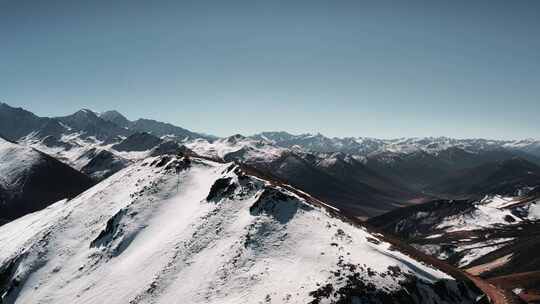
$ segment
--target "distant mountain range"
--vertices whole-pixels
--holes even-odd
[[[252,136],[252,138],[268,141],[280,147],[290,148],[297,146],[310,151],[317,152],[342,152],[350,154],[361,155],[365,156],[375,154],[385,153],[390,156],[423,152],[431,154],[436,154],[451,148],[457,148],[464,151],[473,153],[498,150],[522,151],[540,157],[540,140],[531,139],[519,140],[500,140],[478,139],[458,139],[443,137],[406,138],[390,139],[380,139],[365,137],[330,138],[320,134],[309,134],[293,135],[286,132],[264,132]]]
[[[147,156],[176,151],[183,145],[200,155],[220,160],[243,162],[268,172],[358,217],[365,218],[380,214],[399,207],[431,200],[439,197],[458,198],[492,191],[481,185],[486,176],[478,177],[473,173],[475,168],[515,159],[528,164],[540,164],[540,141],[532,140],[509,141],[480,139],[424,138],[382,139],[360,137],[352,138],[329,138],[319,134],[294,135],[284,132],[265,132],[250,136],[236,135],[220,138],[191,131],[167,123],[146,119],[130,120],[116,110],[99,113],[85,109],[64,117],[39,117],[26,110],[0,103],[0,132],[9,139],[34,148],[50,155],[98,181]],[[516,169],[513,184],[505,191],[512,191],[532,177],[523,169]],[[478,184],[476,189],[464,189],[465,181],[475,176]]]
[[[188,130],[170,124],[148,119],[139,119],[134,121],[130,121],[116,111],[109,111],[99,114],[87,109],[80,110],[71,115],[60,117],[40,117],[24,109],[11,107],[4,103],[0,103],[0,130],[3,130],[3,136],[11,140],[17,140],[30,135],[42,138],[49,136],[58,136],[71,133],[79,133],[83,136],[88,137],[94,137],[100,140],[111,141],[116,137],[127,136],[134,133],[141,132],[147,132],[159,137],[164,136],[170,136],[180,140],[199,138],[203,138],[212,139],[213,137],[192,132]]]
[[[0,303],[42,300],[57,302],[74,301],[125,302],[126,297],[108,288],[121,285],[132,303],[172,302],[177,292],[204,303],[223,303],[249,294],[249,300],[318,303],[381,302],[392,303],[456,303],[515,303],[540,300],[538,248],[540,190],[540,142],[535,140],[505,140],[434,138],[378,139],[372,138],[331,138],[318,134],[293,135],[285,132],[266,132],[249,136],[238,134],[222,138],[194,132],[171,124],[142,118],[132,121],[116,111],[98,113],[85,109],[63,117],[40,117],[23,109],[0,103],[0,203],[0,256]]]

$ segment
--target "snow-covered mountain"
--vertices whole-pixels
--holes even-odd
[[[59,117],[39,117],[30,112],[20,108],[14,108],[4,103],[0,103],[0,134],[9,139],[34,148],[55,157],[76,169],[84,172],[99,180],[111,174],[124,167],[132,161],[143,158],[151,154],[153,149],[167,141],[160,139],[166,135],[172,139],[181,140],[201,138],[211,138],[170,124],[146,119],[140,119],[132,122],[116,111],[110,111],[99,114],[88,109],[84,109],[70,115]],[[141,134],[148,134],[144,142]],[[148,145],[152,143],[156,143],[152,148]]]
[[[537,253],[540,248],[540,187],[524,187],[513,196],[488,195],[479,200],[470,200],[452,201],[442,200],[398,210],[370,219],[369,223],[381,228],[388,233],[396,234],[417,248],[431,255],[460,267],[472,275],[488,278],[491,283],[516,293],[526,301],[534,303],[540,299],[540,259]]]
[[[275,146],[265,139],[255,139],[237,135],[209,142],[203,139],[185,143],[188,147],[199,155],[226,161],[235,161],[249,164],[316,196],[347,212],[361,218],[377,215],[406,204],[412,200],[423,200],[423,195],[381,175],[365,166],[363,158],[339,152],[333,153],[309,153],[300,148],[294,147],[290,149]]]
[[[522,299],[538,292],[531,285],[540,280],[539,260],[530,254],[539,250],[536,235],[540,232],[536,212],[540,174],[539,141],[495,141],[482,139],[410,138],[388,140],[369,138],[328,138],[320,134],[291,135],[285,132],[267,132],[247,137],[239,135],[223,138],[202,135],[165,123],[144,119],[131,121],[115,110],[100,114],[86,109],[64,117],[39,117],[27,111],[0,104],[0,133],[15,142],[0,141],[0,200],[0,215],[6,205],[19,213],[8,220],[45,207],[61,198],[69,198],[0,227],[0,257],[0,303],[66,302],[97,303],[166,303],[177,301],[184,303],[338,303],[361,302],[406,303],[475,303],[480,293],[471,282],[497,301],[513,297],[507,286],[518,288]],[[472,273],[467,275],[388,236],[393,233],[425,252]],[[368,223],[382,229],[384,236],[360,225],[357,220],[373,217]],[[72,199],[92,182],[86,175],[91,176],[97,185]],[[31,198],[28,203],[12,203],[21,197]],[[440,200],[444,197],[464,199],[459,201]],[[488,276],[490,284],[475,275]],[[80,178],[89,184],[81,188]]]
[[[329,138],[319,134],[314,135],[308,134],[294,135],[284,132],[266,132],[249,137],[280,147],[297,151],[302,151],[315,155],[319,158],[328,158],[324,163],[334,163],[336,159],[332,155],[346,154],[345,159],[354,159],[364,164],[368,169],[416,192],[422,192],[431,193],[430,187],[443,182],[464,170],[507,160],[518,157],[536,164],[540,164],[539,149],[540,141],[532,140],[509,141],[478,139],[454,139],[445,137],[411,138],[391,139],[387,140],[370,138]]]
[[[515,156],[524,154],[502,149],[486,150],[473,152],[450,146],[435,153],[419,150],[407,153],[383,151],[365,156],[340,152],[308,152],[297,145],[290,148],[276,146],[272,141],[276,139],[265,133],[265,137],[255,138],[237,135],[210,142],[203,139],[186,143],[190,148],[199,154],[220,159],[243,161],[270,172],[276,176],[343,209],[347,209],[361,217],[377,215],[404,205],[426,201],[435,196],[452,197],[475,196],[493,193],[512,192],[515,187],[538,184],[540,172],[532,161],[538,160],[533,156],[528,156],[528,160]]]
[[[459,139],[444,137],[420,137],[389,139],[380,139],[365,137],[351,137],[339,138],[335,137],[331,138],[320,134],[307,134],[295,135],[284,132],[264,132],[250,136],[256,139],[264,139],[278,146],[289,148],[297,146],[309,151],[316,152],[341,152],[363,156],[367,156],[371,154],[390,153],[395,157],[413,153],[423,152],[435,155],[442,151],[452,148],[458,148],[468,152],[474,153],[504,149],[512,151],[522,151],[540,157],[540,140],[529,139],[523,140],[500,140],[478,139]]]
[[[99,114],[100,118],[105,119],[103,120],[109,121],[121,127],[125,128],[129,128],[129,127],[132,123],[132,122],[119,112],[115,110],[108,110],[110,111],[106,111]]]
[[[250,163],[269,163],[279,158],[289,150],[284,148],[274,146],[269,141],[248,138],[238,134],[232,136],[211,141],[200,139],[194,141],[186,142],[186,146],[198,154],[226,161],[242,161]]]
[[[247,163],[267,172],[362,218],[373,216],[400,207],[432,199],[434,195],[444,194],[446,198],[458,194],[451,191],[433,191],[433,187],[450,179],[461,171],[517,157],[539,164],[540,158],[534,156],[538,142],[533,140],[515,141],[493,141],[481,139],[460,140],[442,137],[438,138],[411,138],[387,140],[368,138],[328,138],[320,134],[291,135],[285,132],[267,132],[248,137],[237,135],[218,139],[196,133],[168,124],[145,119],[131,121],[117,111],[109,111],[99,114],[89,110],[82,110],[68,116],[52,118],[40,118],[27,111],[1,104],[0,115],[16,128],[9,128],[6,122],[0,122],[10,136],[22,144],[33,147],[54,157],[97,180],[101,180],[134,162],[163,152],[170,153],[185,145],[197,154],[217,159]]]
[[[305,134],[295,135],[284,132],[264,132],[250,136],[255,139],[259,139],[268,141],[280,147],[290,148],[297,146],[308,151],[315,152],[342,152],[361,155],[366,155],[373,152],[379,151],[386,143],[384,140],[372,138],[361,138],[363,137],[354,138],[350,137],[346,138],[329,138],[319,133],[315,134]]]
[[[94,177],[98,180],[115,172],[116,167],[120,169],[124,167],[130,162],[132,157],[137,158],[138,154],[126,153],[112,149],[113,146],[122,142],[123,138],[118,138],[116,141],[108,142],[99,139],[93,136],[88,137],[83,134],[78,132],[72,133],[67,132],[58,137],[52,136],[47,136],[43,138],[36,134],[32,133],[20,139],[19,143],[36,149],[52,156],[78,170],[82,171]],[[94,164],[98,162],[102,164],[105,159],[109,165],[103,167],[103,170],[82,170],[85,168],[95,168]]]
[[[149,119],[145,119],[143,118],[131,121],[117,111],[113,110],[110,111],[105,111],[98,116],[104,120],[113,123],[132,132],[144,132],[149,133],[157,137],[161,137],[166,136],[170,138],[174,138],[179,141],[191,140],[201,138],[210,140],[216,137],[193,132],[188,130],[171,124]]]
[[[0,225],[8,221],[34,211],[39,210],[60,199],[72,197],[89,188],[93,183],[88,177],[51,157],[31,148],[8,141],[0,137]]]
[[[51,118],[39,117],[28,111],[0,103],[0,128],[4,137],[13,140],[18,140],[32,133],[34,137],[44,138],[48,136],[54,136],[47,141],[50,145],[55,141],[63,142],[60,136],[69,134],[78,133],[87,138],[94,137],[109,143],[138,132],[146,132],[158,137],[166,137],[180,141],[203,139],[212,142],[219,138],[201,133],[196,133],[171,124],[147,119],[140,119],[131,121],[117,111],[108,111],[98,114],[90,110],[81,110],[71,115]],[[421,152],[435,155],[451,148],[456,148],[472,153],[498,150],[517,151],[523,152],[540,157],[540,141],[531,139],[518,140],[460,139],[444,137],[438,137],[383,139],[364,137],[329,138],[321,134],[307,134],[295,135],[284,132],[263,132],[246,138],[259,142],[263,142],[276,148],[299,148],[307,152],[322,152],[326,153],[341,152],[362,157],[385,153],[387,161],[408,154]]]
[[[61,117],[56,117],[55,120],[59,121],[65,130],[62,134],[71,133],[77,133],[83,138],[91,137],[100,140],[108,142],[114,141],[118,138],[127,136],[131,133],[129,131],[113,123],[100,118],[95,112],[87,109],[82,109],[70,115]],[[55,134],[40,134],[41,136],[46,135],[57,135]]]
[[[343,218],[337,210],[285,184],[253,176],[253,170],[230,163],[219,163],[195,157],[187,158],[160,156],[145,159],[124,169],[73,199],[60,201],[41,211],[31,214],[0,227],[0,293],[3,303],[305,303],[356,303],[371,302],[398,303],[474,303],[481,293],[463,277],[454,277],[399,251],[399,245],[390,243],[382,236]]]

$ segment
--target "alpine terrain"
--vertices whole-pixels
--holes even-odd
[[[82,192],[93,185],[92,180],[84,174],[49,156],[32,148],[16,144],[0,137],[0,225],[31,212],[39,210],[63,198],[71,198]]]
[[[453,276],[398,249],[379,235],[341,216],[338,210],[290,186],[255,175],[256,170],[232,163],[220,163],[202,158],[163,155],[138,161],[74,198],[60,201],[44,209],[0,227],[0,241],[3,245],[0,251],[0,289],[3,303],[320,303],[472,303],[482,298],[482,292],[463,276]]]
[[[0,303],[491,303],[533,303],[540,300],[538,248],[540,189],[540,140],[455,139],[443,137],[380,139],[362,137],[330,138],[320,134],[293,135],[285,132],[265,132],[258,134],[217,137],[146,118],[131,120],[117,111],[97,112],[85,109],[60,117],[40,117],[29,111],[2,103],[0,109]]]

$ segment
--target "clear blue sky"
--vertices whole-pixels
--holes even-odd
[[[319,132],[331,136],[371,136],[375,137],[436,136],[505,138],[540,137],[540,1],[316,1],[204,1],[78,1],[0,0],[0,100],[14,106],[21,106],[43,116],[68,114],[84,107],[96,110],[118,109],[131,119],[146,117],[174,123],[192,130],[220,135],[238,133],[249,134],[265,130],[286,130],[294,133]]]

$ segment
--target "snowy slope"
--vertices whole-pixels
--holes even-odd
[[[480,200],[472,200],[452,201],[442,200],[394,211],[370,220],[370,224],[383,229],[384,231],[398,235],[413,246],[431,255],[463,269],[472,275],[486,277],[491,283],[508,290],[519,288],[521,297],[527,301],[540,297],[540,257],[537,253],[540,249],[540,187],[528,187],[519,190],[516,196],[489,195]]]
[[[237,166],[193,158],[189,160],[160,156],[139,162],[119,172],[70,201],[61,201],[39,212],[28,215],[0,228],[0,292],[4,303],[331,303],[356,299],[396,302],[407,300],[413,303],[472,303],[477,295],[462,283],[391,248],[389,244],[362,228],[343,221],[317,205],[310,204],[296,192],[246,174]]]
[[[50,155],[68,164],[74,168],[87,174],[98,180],[108,176],[125,167],[132,162],[143,159],[151,155],[154,147],[145,147],[142,149],[136,146],[132,146],[133,149],[115,149],[129,139],[138,135],[138,133],[132,135],[126,138],[120,137],[114,140],[102,140],[92,136],[86,136],[84,132],[75,132],[71,133],[67,132],[58,138],[47,137],[43,138],[39,137],[38,134],[33,133],[19,140],[21,144],[31,147]],[[96,170],[96,164],[104,161],[106,159],[105,164],[101,165]],[[156,147],[159,146],[160,139],[156,138]]]
[[[98,180],[111,174],[133,161],[141,159],[150,155],[153,146],[147,146],[154,142],[157,147],[161,137],[166,135],[175,139],[196,138],[213,138],[209,136],[205,136],[168,124],[152,120],[142,119],[133,122],[129,121],[118,112],[111,111],[103,113],[102,117],[90,110],[84,109],[67,116],[50,118],[37,116],[25,110],[13,108],[5,104],[0,104],[0,126],[4,127],[1,133],[13,140],[36,149],[50,155],[71,166],[90,175]],[[111,170],[103,170],[103,166],[99,166],[99,171],[90,173],[90,169],[96,167],[96,162],[103,162],[103,155],[107,155],[107,162],[111,164]],[[153,134],[146,137],[147,141],[143,142],[140,133],[149,132]],[[123,141],[138,135],[139,137],[125,143]]]
[[[59,199],[73,196],[88,188],[93,184],[88,177],[51,157],[31,148],[10,142],[0,137],[0,224],[26,214],[43,208]]]
[[[534,244],[538,243],[534,236],[540,225],[538,214],[540,199],[535,195],[529,194],[534,188],[523,189],[520,196],[509,196],[489,195],[478,201],[440,201],[396,211],[371,220],[372,225],[384,227],[386,230],[408,239],[419,249],[440,259],[448,261],[462,268],[469,268],[473,265],[485,264],[501,257],[496,266],[500,267],[516,258],[516,262],[520,263],[516,256],[504,254],[492,254],[496,251],[517,253],[517,244],[524,245],[528,243]],[[494,269],[494,264],[488,268],[484,268],[481,272]],[[473,272],[477,274],[479,267],[474,268]],[[485,258],[491,254],[491,258]],[[532,261],[526,260],[526,264]]]
[[[105,139],[99,139],[94,136],[90,136],[85,132],[74,132],[66,126],[66,130],[59,137],[49,136],[43,138],[39,134],[34,132],[20,139],[20,143],[48,154],[68,164],[74,168],[89,175],[96,180],[100,180],[112,174],[134,162],[160,153],[160,151],[173,153],[172,150],[179,148],[180,144],[169,139],[160,138],[144,132],[138,133],[134,133],[126,137],[122,136]]]
[[[250,163],[269,163],[281,157],[284,152],[288,151],[288,149],[278,147],[265,140],[256,140],[245,137],[241,135],[235,135],[230,137],[209,141],[202,139],[191,141],[186,143],[186,146],[198,154],[213,158],[230,161],[235,160],[241,160]]]
[[[445,232],[466,231],[497,227],[516,224],[525,220],[528,220],[528,214],[524,214],[519,217],[513,214],[511,209],[507,208],[519,201],[519,197],[504,197],[497,195],[492,196],[487,196],[479,201],[472,203],[471,209],[452,215],[442,218],[440,222],[435,228]]]
[[[42,160],[42,156],[38,152],[31,148],[21,146],[3,139],[0,136],[0,188],[3,188],[7,190],[11,190],[22,186],[25,181],[25,173]]]
[[[67,133],[56,139],[54,143],[50,142],[51,138],[50,137],[42,138],[37,135],[39,134],[32,133],[20,140],[20,143],[34,148],[53,156],[62,161],[79,170],[90,162],[92,158],[89,151],[99,151],[106,148],[107,144],[103,140],[99,140],[94,137],[84,137],[84,134],[79,132]]]

